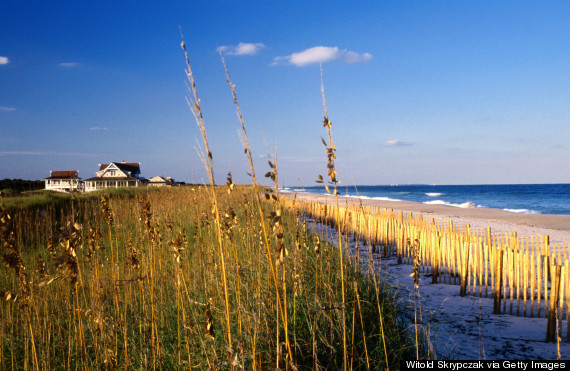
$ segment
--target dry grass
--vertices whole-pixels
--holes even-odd
[[[252,187],[234,187],[229,195],[225,186],[215,188],[219,202],[230,315],[230,328],[227,327],[225,294],[218,254],[217,228],[210,200],[210,190],[203,187],[143,192],[134,197],[121,195],[106,197],[75,218],[78,224],[56,222],[43,228],[52,230],[50,242],[40,249],[17,245],[10,232],[23,227],[6,222],[7,212],[2,219],[3,256],[7,264],[15,251],[23,252],[21,258],[0,271],[2,299],[0,306],[0,368],[138,368],[224,368],[267,369],[275,366],[278,359],[285,369],[338,368],[344,364],[342,333],[342,299],[339,260],[331,247],[313,238],[295,209],[284,208],[279,223],[284,231],[276,233],[289,253],[279,272],[279,287],[283,302],[284,316],[276,300],[271,266],[266,256],[261,221]],[[376,294],[375,285],[362,275],[354,262],[348,261],[345,267],[345,280],[356,283],[356,290],[346,290],[346,311],[356,313],[357,325],[347,328],[347,339],[351,339],[349,360],[355,369],[385,362],[377,305],[382,305],[389,361],[394,362],[412,349],[403,338],[385,293]],[[264,214],[269,216],[276,205],[263,201]],[[285,341],[290,337],[292,358],[288,356]],[[227,333],[235,335],[230,352]],[[62,221],[71,220],[71,214],[64,212]],[[277,247],[279,239],[273,239],[272,246]]]

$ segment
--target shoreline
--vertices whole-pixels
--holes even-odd
[[[430,345],[439,359],[467,360],[480,359],[486,360],[513,359],[556,360],[559,352],[565,360],[570,353],[570,335],[566,336],[564,329],[560,334],[561,340],[560,344],[544,342],[548,320],[543,316],[528,316],[528,311],[543,306],[546,311],[546,302],[526,302],[526,295],[521,307],[519,293],[514,301],[514,289],[510,288],[510,302],[505,290],[501,314],[494,314],[493,288],[482,290],[481,280],[477,289],[469,283],[466,296],[461,296],[459,283],[456,277],[434,283],[429,270],[421,269],[418,289],[422,296],[416,298],[416,287],[412,277],[414,266],[409,260],[403,264],[394,255],[386,257],[371,252],[371,245],[360,244],[347,237],[344,247],[351,256],[359,256],[361,262],[366,262],[372,257],[374,264],[373,268],[367,263],[363,264],[363,269],[374,269],[381,275],[381,281],[391,290],[395,290],[402,320],[409,324],[407,328],[412,336],[417,319],[415,309],[418,298],[421,305],[423,316],[418,328],[428,336]],[[474,208],[457,208],[452,206],[434,205],[405,201],[392,201],[339,197],[339,206],[352,205],[363,205],[404,211],[422,215],[424,219],[452,220],[455,226],[469,224],[474,228],[490,227],[494,232],[517,232],[517,236],[528,236],[549,235],[552,253],[559,249],[561,243],[564,249],[570,248],[570,215],[534,215],[518,214],[496,209]],[[310,220],[315,231],[338,247],[337,229]],[[327,195],[306,193],[296,193],[296,199],[336,205],[335,198]],[[562,330],[568,326],[567,318],[559,322]],[[295,193],[283,193],[288,197],[294,197]]]
[[[358,205],[377,207],[396,210],[415,214],[422,214],[423,219],[452,220],[454,224],[463,225],[469,224],[471,227],[478,228],[490,227],[494,232],[516,232],[520,236],[550,236],[550,244],[570,244],[570,215],[536,214],[520,214],[492,208],[462,208],[444,205],[423,203],[410,201],[395,201],[339,196],[339,206]],[[304,192],[299,193],[293,192],[284,192],[283,195],[300,200],[317,202],[327,204],[336,204],[333,196]]]

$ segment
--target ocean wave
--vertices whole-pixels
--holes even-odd
[[[403,201],[399,199],[397,199],[386,197],[377,197],[363,196],[359,196],[345,195],[345,197],[349,198],[353,198],[369,200],[388,201]]]
[[[432,200],[434,201],[429,201],[423,202],[424,204],[433,205],[442,205],[455,207],[462,208],[471,208],[482,207],[477,205],[472,202],[467,202],[459,204],[451,203],[441,200]]]
[[[424,194],[430,197],[435,197],[444,195],[444,193],[430,192]]]
[[[295,188],[292,189],[288,187],[283,187],[279,189],[279,190],[284,193],[307,193],[307,191],[305,189]]]
[[[505,208],[504,211],[520,214],[525,214],[534,215],[541,214],[539,211],[526,209],[509,209]]]

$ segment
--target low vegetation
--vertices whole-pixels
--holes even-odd
[[[251,187],[216,187],[220,219],[220,227],[228,296],[226,301],[222,277],[215,216],[212,212],[209,191],[204,187],[139,191],[135,193],[100,194],[98,198],[78,198],[71,209],[71,197],[58,218],[39,218],[36,234],[47,234],[47,242],[30,246],[18,231],[29,228],[30,222],[17,216],[25,210],[2,211],[0,225],[4,266],[0,272],[0,368],[48,369],[60,367],[71,368],[222,368],[269,369],[277,366],[286,369],[342,369],[344,361],[342,321],[344,309],[347,315],[348,363],[352,369],[397,367],[399,358],[414,356],[414,346],[410,346],[395,318],[389,294],[373,283],[373,278],[363,276],[354,261],[345,258],[344,279],[347,284],[343,308],[339,255],[323,239],[313,235],[295,209],[284,209],[280,217],[275,212],[279,201],[263,201],[263,212],[270,217],[269,224],[278,231],[270,241],[272,252],[277,246],[276,237],[283,238],[283,256],[274,255],[281,306],[276,301],[277,294],[264,244],[262,224]],[[56,214],[53,205],[42,210],[47,216]],[[379,311],[383,318],[383,333],[380,327]],[[230,319],[226,322],[226,303]]]
[[[12,179],[0,179],[0,195],[5,197],[7,196],[18,195],[24,192],[31,191],[40,190],[44,188],[44,183],[42,180],[30,181],[32,180]]]

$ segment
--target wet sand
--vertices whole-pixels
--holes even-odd
[[[520,236],[526,236],[549,235],[551,244],[570,244],[570,215],[521,214],[488,208],[462,208],[443,205],[432,205],[408,201],[391,201],[368,199],[359,199],[348,197],[339,197],[339,206],[359,205],[361,201],[363,205],[404,211],[422,215],[424,219],[452,220],[454,224],[463,225],[469,224],[472,228],[483,228],[488,227],[497,232],[516,232]],[[336,202],[334,197],[310,193],[296,193],[297,199],[332,204]],[[295,193],[285,193],[288,197],[293,197]]]

